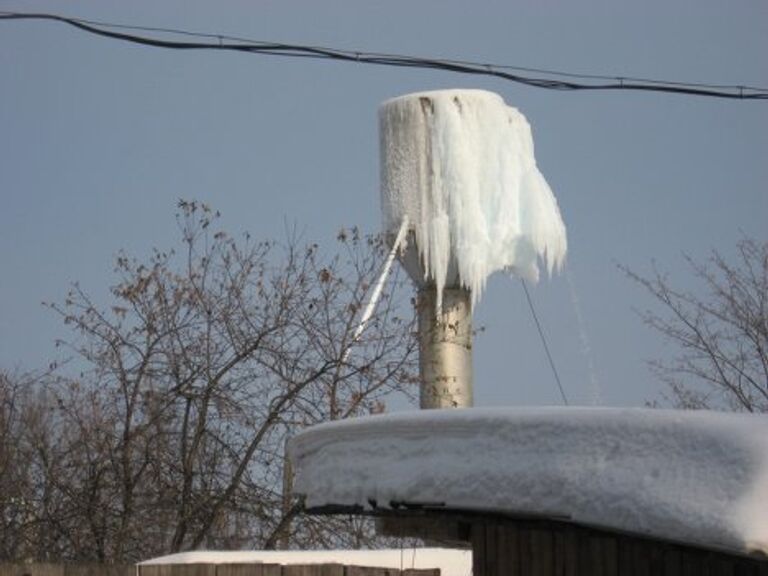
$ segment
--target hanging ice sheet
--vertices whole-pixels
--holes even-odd
[[[480,90],[446,90],[405,95],[385,102],[380,110],[381,166],[381,193],[384,231],[395,234],[404,217],[408,217],[414,235],[419,265],[417,271],[408,270],[416,281],[433,280],[438,288],[438,306],[444,286],[461,285],[472,290],[474,303],[479,299],[489,275],[497,271],[505,270],[531,281],[538,281],[540,259],[549,273],[561,266],[567,250],[566,232],[555,197],[536,165],[530,127],[526,119],[517,109],[507,106],[498,94]]]

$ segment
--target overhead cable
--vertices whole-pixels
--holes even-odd
[[[493,77],[533,87],[565,91],[639,91],[744,100],[768,100],[768,88],[745,86],[668,81],[632,77],[569,73],[538,68],[480,63],[461,60],[424,58],[416,56],[345,50],[314,46],[250,40],[231,36],[174,29],[120,24],[80,19],[45,13],[27,13],[0,11],[0,20],[44,20],[60,22],[94,35],[151,47],[181,50],[217,50],[286,57],[323,59],[383,66],[438,70],[462,74]],[[170,39],[173,35],[200,39],[196,41]],[[129,31],[145,33],[141,36]]]

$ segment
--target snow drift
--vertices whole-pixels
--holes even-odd
[[[436,282],[439,306],[443,288],[447,285],[464,286],[472,290],[474,302],[480,297],[488,275],[503,269],[534,282],[539,278],[538,260],[542,260],[550,273],[561,265],[567,250],[566,233],[555,197],[536,164],[530,126],[518,109],[507,106],[499,95],[481,90],[446,90],[411,94],[387,101],[380,108],[381,170],[381,194],[384,231],[395,235],[406,216],[413,233],[416,253],[408,272],[417,283],[429,280]]]
[[[439,503],[447,509],[481,510],[569,519],[573,522],[719,549],[768,552],[768,417],[753,415],[637,409],[532,408],[528,409],[472,409],[452,411],[426,411],[362,418],[316,426],[294,438],[289,449],[296,472],[295,492],[305,495],[309,508],[327,505],[392,507],[393,503]]]

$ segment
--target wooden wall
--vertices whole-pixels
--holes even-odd
[[[440,570],[409,570],[348,566],[338,564],[290,565],[260,564],[195,564],[169,565],[140,566],[138,576],[440,576]]]
[[[440,570],[406,570],[349,566],[337,564],[284,566],[269,564],[194,564],[141,566],[125,565],[29,564],[0,564],[0,576],[440,576]]]
[[[519,522],[508,520],[474,520],[470,529],[473,554],[473,571],[475,576],[768,576],[768,559],[751,558],[607,532],[555,522]]]
[[[35,564],[0,564],[0,576],[136,576],[136,565],[78,564],[55,564],[37,563]]]

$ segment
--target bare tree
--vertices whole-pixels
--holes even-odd
[[[78,374],[59,378],[52,390],[57,421],[62,422],[54,477],[49,478],[60,514],[49,518],[51,530],[71,558],[118,562],[202,546],[240,548],[249,546],[362,544],[370,531],[352,520],[314,521],[296,517],[297,507],[284,492],[284,443],[290,435],[310,424],[385,410],[385,398],[393,392],[411,394],[414,366],[413,311],[409,299],[397,294],[400,281],[382,299],[371,328],[357,341],[352,340],[359,314],[380,267],[385,246],[380,239],[362,237],[355,229],[339,233],[339,252],[324,258],[318,245],[302,246],[292,237],[284,245],[233,238],[215,228],[219,215],[203,204],[182,201],[178,218],[184,247],[177,253],[156,251],[146,263],[120,254],[115,265],[120,280],[112,290],[113,304],[100,308],[82,288],[75,284],[64,303],[50,305],[77,334],[61,344],[73,354],[67,369]]]
[[[0,372],[0,558],[8,558],[23,557],[29,553],[29,524],[32,488],[31,483],[31,473],[26,456],[23,435],[26,416],[27,395],[24,384],[25,377]]]
[[[680,350],[674,360],[652,362],[652,368],[670,387],[673,403],[682,408],[713,408],[752,412],[768,412],[768,244],[744,237],[737,245],[736,258],[730,261],[715,250],[704,263],[685,258],[694,275],[703,285],[703,295],[674,289],[668,277],[655,269],[652,277],[646,278],[624,268],[629,277],[645,287],[661,306],[662,313],[647,311],[643,314],[644,321]]]
[[[51,516],[54,506],[54,490],[51,480],[55,475],[59,443],[56,432],[57,425],[52,400],[46,389],[49,379],[49,373],[10,373],[0,371],[0,559],[9,560],[45,559],[50,555],[56,556],[55,537],[46,527],[45,519]]]

